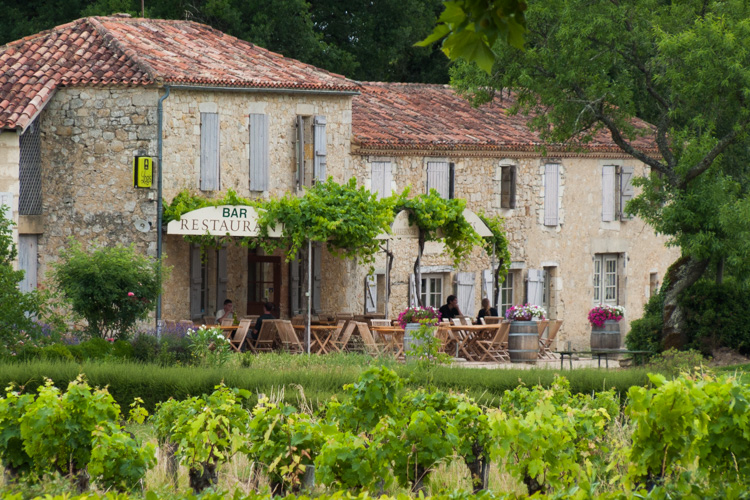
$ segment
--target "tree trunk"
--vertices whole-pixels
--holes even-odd
[[[723,280],[725,263],[725,258],[722,257],[718,262],[717,264],[716,277],[716,283],[718,284],[722,284]]]
[[[504,259],[499,259],[497,269],[494,274],[494,297],[491,298],[491,302],[492,306],[496,308],[498,312],[498,314],[502,315],[498,302],[500,294],[499,292],[500,280],[499,278],[501,270],[504,264]]]
[[[203,468],[189,468],[189,483],[195,494],[197,494],[210,487],[218,484],[218,476],[216,464],[204,464]]]
[[[709,264],[708,260],[699,260],[689,256],[683,256],[673,263],[668,270],[665,279],[667,287],[665,291],[664,300],[662,342],[665,349],[673,348],[680,349],[687,344],[685,325],[685,316],[678,302],[679,295],[698,280],[703,275]]]
[[[418,255],[414,265],[415,285],[417,305],[421,307],[425,305],[422,303],[421,294],[421,258],[423,253],[425,242],[425,238],[424,233],[421,229],[419,232],[418,245]]]
[[[487,490],[488,483],[490,463],[487,457],[483,456],[483,448],[475,444],[473,446],[474,460],[470,462],[465,456],[464,460],[470,472],[473,493],[476,494],[483,490]]]

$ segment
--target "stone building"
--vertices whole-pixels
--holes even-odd
[[[675,255],[641,220],[624,218],[619,202],[631,195],[626,176],[644,174],[643,165],[622,155],[610,141],[602,140],[577,153],[549,147],[544,155],[521,118],[505,116],[506,103],[500,101],[476,110],[442,86],[397,84],[362,84],[274,53],[193,22],[113,17],[84,18],[0,47],[0,203],[7,205],[16,224],[20,267],[27,271],[24,289],[36,287],[71,236],[85,245],[127,243],[152,256],[162,251],[173,271],[164,291],[162,317],[179,319],[212,316],[226,297],[233,299],[239,314],[256,313],[265,299],[277,303],[284,318],[300,310],[303,300],[300,262],[230,244],[203,256],[179,235],[158,232],[158,174],[151,188],[134,188],[133,157],[153,157],[162,181],[161,198],[168,204],[182,189],[211,198],[222,198],[229,189],[246,198],[264,198],[302,192],[303,187],[328,176],[341,183],[354,176],[367,187],[388,195],[410,185],[417,191],[434,187],[446,195],[465,198],[471,211],[505,215],[514,263],[499,298],[504,305],[528,300],[545,302],[553,316],[565,320],[561,336],[581,345],[586,337],[585,313],[595,301],[616,301],[628,307],[628,318],[635,318]],[[313,304],[315,310],[361,312],[366,308],[383,311],[384,282],[381,265],[374,281],[353,261],[340,261],[319,247],[314,249]],[[451,263],[442,256],[439,242],[427,246],[422,272],[430,301],[440,302],[456,290],[469,314],[474,314],[486,289],[483,278],[492,263],[480,249],[463,263]],[[394,243],[396,255],[390,313],[394,314],[408,303],[409,278],[417,247],[404,240]],[[379,291],[368,306],[364,297],[371,288]]]

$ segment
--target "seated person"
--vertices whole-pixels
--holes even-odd
[[[499,316],[496,308],[490,306],[490,299],[484,298],[481,303],[482,307],[478,313],[476,324],[481,324],[481,318],[488,316]]]
[[[258,317],[254,326],[250,333],[253,341],[257,340],[264,319],[268,319],[272,320],[277,319],[272,313],[275,308],[274,303],[270,302],[266,302],[264,305],[264,311],[262,315]]]
[[[463,316],[458,306],[458,298],[454,295],[450,295],[447,299],[447,304],[440,307],[439,311],[441,314],[441,321],[448,321],[458,316]]]
[[[226,317],[229,318],[233,317],[233,304],[230,299],[226,299],[223,304],[223,308],[216,312],[216,324],[221,324],[221,320]]]

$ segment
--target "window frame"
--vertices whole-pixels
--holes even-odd
[[[593,300],[595,304],[603,304],[618,305],[620,300],[619,279],[619,274],[620,254],[612,253],[606,253],[602,254],[595,254],[593,264],[594,264],[593,275]]]
[[[513,305],[514,287],[514,272],[508,271],[504,280],[499,285],[499,292],[497,308],[500,315],[504,317],[507,310]]]
[[[422,285],[419,290],[421,302],[424,306],[431,306],[435,308],[440,308],[443,304],[443,289],[445,281],[445,275],[440,273],[421,274]],[[439,280],[439,285],[436,291],[431,288],[428,288],[429,280]],[[433,302],[427,301],[428,297],[435,298],[436,296],[437,302]]]
[[[501,172],[500,186],[501,208],[508,209],[512,209],[516,208],[516,187],[517,183],[516,178],[517,169],[516,165],[505,164],[500,166]]]

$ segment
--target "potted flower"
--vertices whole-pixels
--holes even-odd
[[[621,346],[621,336],[619,322],[623,317],[625,313],[625,308],[621,306],[605,304],[599,304],[591,309],[588,314],[588,319],[592,327],[590,341],[591,349],[594,351],[598,350],[619,349]]]
[[[398,317],[398,321],[400,326],[405,329],[403,341],[404,349],[404,353],[410,353],[421,341],[414,338],[414,333],[419,330],[420,326],[424,325],[433,328],[439,323],[441,315],[439,311],[429,306],[425,307],[410,307],[400,313]]]
[[[538,320],[545,320],[546,312],[544,308],[537,305],[527,303],[522,305],[515,305],[506,310],[505,318],[512,321],[508,337],[508,352],[512,363],[535,363],[538,358],[539,343]]]

